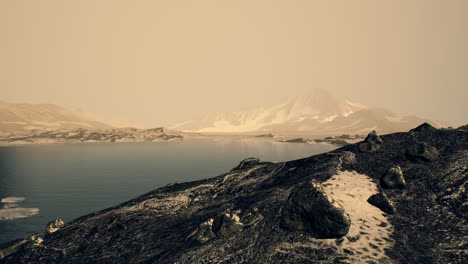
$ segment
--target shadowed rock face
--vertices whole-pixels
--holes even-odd
[[[349,230],[351,222],[349,216],[341,206],[326,195],[321,184],[314,182],[308,182],[292,192],[283,211],[283,220],[281,226],[287,229],[305,231],[310,233],[317,238],[339,238],[345,236]]]
[[[200,226],[188,237],[197,241],[202,244],[216,237],[215,233],[213,231],[213,226],[214,220],[215,219],[211,218],[210,219],[200,224]]]
[[[427,123],[424,123],[419,126],[415,128],[410,130],[410,132],[432,132],[436,130],[436,128],[431,125]]]
[[[467,220],[468,131],[454,129],[400,133],[381,136],[378,151],[362,152],[356,143],[331,152],[294,161],[274,163],[254,160],[216,177],[199,181],[171,185],[153,191],[114,207],[79,218],[51,234],[35,236],[6,245],[0,253],[0,263],[172,263],[346,263],[464,263],[467,258],[466,230]],[[371,189],[377,191],[375,184],[392,166],[399,166],[405,173],[406,189],[385,189],[385,195],[397,212],[390,216],[373,207],[364,209],[342,206],[353,219],[350,231],[340,238],[323,239],[318,237],[315,231],[281,228],[284,216],[291,207],[292,197],[319,197],[323,195],[319,188],[311,188],[312,181],[320,186],[332,183],[329,193],[344,190],[350,191],[346,195],[336,194],[336,201],[347,202],[346,197],[360,197],[359,193],[352,194],[357,183],[349,184],[357,175],[362,179],[369,179],[374,185]],[[427,144],[437,149],[438,157],[430,162],[415,162],[407,158],[406,147],[419,143]],[[321,207],[303,198],[304,208],[296,211],[313,213]],[[360,221],[359,212],[373,214],[374,210],[382,221]],[[375,236],[368,230],[380,230],[386,234],[380,237]],[[300,214],[305,226],[312,225],[310,219],[304,220],[304,214]],[[366,215],[364,219],[374,219],[372,215]],[[373,258],[372,250],[380,253]],[[366,194],[364,202],[371,196]]]
[[[395,209],[393,205],[389,200],[385,194],[381,192],[377,193],[379,194],[375,194],[370,197],[367,201],[371,204],[377,207],[387,214],[393,214],[395,213]]]
[[[399,166],[393,166],[381,177],[380,182],[380,183],[383,188],[390,189],[402,189],[406,187],[406,183],[401,169]]]
[[[361,152],[373,152],[379,149],[382,142],[381,138],[380,138],[376,132],[377,131],[372,131],[372,132],[368,134],[368,135],[364,141],[358,144],[358,147]]]
[[[423,143],[414,143],[407,149],[406,154],[409,160],[416,162],[428,162],[433,161],[437,159],[439,154],[438,150],[434,147],[425,142]]]

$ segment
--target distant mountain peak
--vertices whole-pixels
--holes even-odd
[[[323,89],[312,89],[304,94],[290,99],[283,103],[267,107],[259,107],[244,111],[212,113],[198,119],[184,122],[170,127],[174,129],[183,131],[204,132],[241,132],[264,131],[305,131],[323,134],[348,133],[366,133],[372,130],[380,130],[381,134],[407,130],[424,122],[430,122],[440,128],[440,123],[415,117],[403,117],[384,109],[370,108],[364,105],[350,101],[339,96],[335,96]]]
[[[82,128],[105,129],[109,129],[113,127],[93,118],[88,113],[81,111],[70,110],[58,105],[52,104],[27,104],[29,103],[13,104],[0,102],[0,131],[13,131],[39,129],[63,129]]]

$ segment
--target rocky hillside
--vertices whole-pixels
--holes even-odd
[[[463,130],[443,130],[423,125],[409,132],[379,136],[372,132],[364,141],[327,153],[293,161],[273,163],[251,158],[243,161],[229,172],[210,179],[167,186],[117,206],[79,218],[65,225],[59,220],[49,223],[47,232],[5,245],[0,254],[2,263],[233,263],[467,263],[467,222],[468,132]]]

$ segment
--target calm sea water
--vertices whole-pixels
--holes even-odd
[[[39,213],[31,217],[0,222],[0,244],[22,237],[43,232],[47,223],[56,218],[61,218],[66,222],[86,214],[118,204],[170,183],[190,181],[213,177],[228,171],[235,166],[243,159],[249,157],[257,157],[264,161],[283,161],[301,158],[329,151],[336,147],[325,144],[278,143],[268,139],[224,139],[222,140],[196,140],[176,142],[148,143],[105,143],[34,145],[7,147],[0,147],[0,198],[11,197],[23,197],[27,199],[20,203],[20,207],[39,208]]]

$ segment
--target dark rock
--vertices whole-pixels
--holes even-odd
[[[262,138],[272,138],[275,136],[272,134],[263,134],[259,135],[255,136],[255,137]]]
[[[252,212],[247,212],[247,213],[243,215],[242,220],[244,227],[251,227],[255,226],[265,219],[261,213],[260,214],[258,208],[252,208],[254,209],[250,211]]]
[[[48,223],[46,229],[47,234],[49,234],[53,233],[57,231],[64,226],[64,221],[61,219],[58,218]]]
[[[233,170],[240,170],[253,167],[253,166],[257,165],[260,161],[258,158],[250,157],[252,158],[248,158],[241,161],[239,165],[234,168]]]
[[[379,149],[382,142],[381,138],[378,135],[375,130],[368,134],[368,135],[364,141],[358,144],[358,149],[362,152],[373,152]]]
[[[351,136],[346,134],[342,134],[344,135],[338,136],[335,138],[346,139],[351,139]]]
[[[212,239],[217,237],[213,231],[213,226],[214,220],[215,219],[211,218],[206,221],[200,224],[198,228],[192,233],[189,235],[189,239],[190,238],[197,241],[202,244],[207,242]]]
[[[3,248],[0,252],[0,261],[3,258],[7,257],[7,256],[15,253],[20,252],[23,250],[32,250],[36,247],[40,246],[43,241],[44,235],[45,234],[37,234],[25,238],[16,240],[3,246]]]
[[[227,213],[222,215],[216,219],[211,218],[204,222],[200,224],[198,228],[192,233],[188,237],[192,239],[197,241],[202,244],[207,242],[217,237],[225,238],[229,238],[241,233],[245,227],[237,214],[229,214]]]
[[[294,143],[308,143],[309,141],[308,139],[304,138],[293,138],[295,139],[282,140],[278,142]]]
[[[240,222],[240,219],[238,215],[234,214],[225,214],[220,217],[218,224],[217,222],[214,229],[214,230],[216,234],[220,237],[227,238],[234,236],[242,232],[244,227],[243,223]]]
[[[437,130],[437,129],[428,123],[424,123],[419,126],[415,128],[410,130],[410,132],[432,132]]]
[[[311,181],[304,184],[292,192],[289,197],[283,211],[281,227],[288,230],[310,232],[315,238],[339,238],[346,235],[349,230],[351,222],[349,216],[341,206],[326,195],[322,187],[319,183]]]
[[[375,195],[370,196],[367,202],[377,207],[387,214],[393,214],[396,212],[395,208],[384,193],[380,192],[377,194],[373,194]]]
[[[439,153],[437,149],[427,143],[415,143],[410,146],[406,151],[406,157],[410,160],[414,162],[427,162],[434,161],[438,159]]]
[[[165,131],[166,130],[162,127],[160,127],[158,128],[147,129],[144,131],[153,132],[160,133],[164,133]],[[133,131],[137,131],[137,129],[133,128],[129,128],[129,130],[133,129]]]
[[[463,125],[457,128],[457,130],[461,130],[468,131],[468,123],[467,125]]]
[[[15,241],[12,241],[12,242],[5,245],[2,245],[2,249],[0,251],[0,260],[7,256],[15,253],[19,251],[24,245],[28,243],[28,238],[22,238],[24,239],[19,239]]]
[[[390,189],[402,189],[406,187],[406,183],[401,169],[399,166],[394,166],[387,170],[387,171],[380,179],[380,184],[383,188]]]

